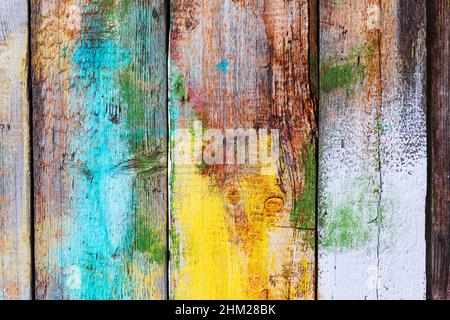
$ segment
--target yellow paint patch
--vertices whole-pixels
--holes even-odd
[[[227,229],[227,214],[223,204],[223,197],[220,191],[212,185],[208,177],[204,177],[196,173],[196,169],[193,165],[184,168],[178,167],[173,191],[174,195],[172,213],[177,219],[181,232],[180,237],[182,254],[180,264],[180,269],[175,271],[171,276],[175,289],[172,293],[175,299],[199,299],[203,298],[218,299],[229,297],[238,297],[242,295],[246,274],[241,274],[239,266],[244,261],[240,261],[238,252],[234,252],[233,245],[229,240]]]
[[[163,300],[166,298],[162,294],[161,286],[166,286],[165,282],[160,280],[165,279],[165,267],[160,265],[153,264],[149,265],[144,257],[136,255],[128,267],[128,273],[131,275],[130,280],[130,287],[134,287],[134,292],[131,299],[144,300]]]
[[[304,299],[313,298],[313,281],[314,251],[307,247],[297,231],[289,227],[289,213],[292,207],[289,194],[282,193],[276,176],[261,176],[258,170],[246,172],[240,171],[239,178],[233,177],[220,186],[210,177],[197,173],[196,166],[177,166],[172,191],[172,218],[175,223],[172,227],[178,233],[181,253],[179,267],[171,266],[171,297],[175,299]]]

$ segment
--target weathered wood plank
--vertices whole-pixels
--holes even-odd
[[[107,0],[64,0],[54,1],[32,0],[32,17],[34,144],[36,239],[36,295],[38,299],[163,299],[166,294],[166,219],[167,211],[165,163],[166,127],[166,52],[165,8],[162,0],[121,1]]]
[[[320,238],[319,251],[319,296],[323,299],[419,299],[425,297],[425,211],[426,177],[425,70],[425,1],[372,1],[321,1],[320,82],[321,100],[320,104],[319,227]]]
[[[31,244],[30,233],[31,229],[30,202],[30,154],[29,131],[29,102],[27,90],[28,68],[28,8],[26,0],[1,0],[0,5],[0,300],[7,299],[31,299]]]
[[[315,21],[315,1],[295,0],[291,1],[273,0],[237,1],[227,0],[176,0],[171,3],[170,86],[171,162],[171,224],[170,297],[177,299],[314,299],[315,279],[314,237],[315,233],[315,177],[316,169],[315,142],[316,128],[314,111],[316,103],[314,66],[317,60],[314,27],[310,21]],[[279,157],[270,157],[264,162],[269,150],[279,150]]]
[[[431,178],[429,203],[431,224],[429,266],[429,294],[432,299],[450,299],[450,172],[449,164],[450,146],[450,68],[449,64],[450,50],[450,1],[442,0],[428,1],[428,45],[428,85],[429,129],[431,160],[430,166]]]

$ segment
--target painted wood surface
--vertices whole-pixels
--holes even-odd
[[[170,298],[176,299],[313,299],[315,290],[315,179],[316,168],[315,145],[316,128],[315,115],[316,100],[315,47],[315,1],[295,0],[291,1],[173,0],[171,4],[170,67],[170,101],[171,165]],[[244,145],[248,138],[247,153],[238,144]],[[274,156],[279,149],[279,158]]]
[[[1,0],[0,5],[0,300],[7,299],[29,299],[31,295],[31,244],[30,233],[31,227],[30,204],[30,160],[29,121],[28,78],[28,25],[27,0]]]
[[[36,298],[41,299],[163,299],[166,294],[166,226],[167,202],[165,165],[166,161],[166,51],[165,8],[162,0],[121,1],[107,0],[64,0],[54,1],[32,0],[32,39],[34,155],[36,262]]]
[[[319,231],[319,297],[323,299],[423,299],[425,295],[425,204],[427,171],[425,109],[425,81],[426,48],[425,1],[402,1],[398,0],[380,1],[331,1],[320,1],[320,98]]]
[[[449,161],[449,1],[361,0],[290,0],[171,0],[170,54],[166,49],[166,2],[162,0],[32,0],[29,18],[27,0],[0,0],[0,299],[165,299],[291,299],[423,299],[427,293],[431,299],[450,299]],[[31,68],[33,156],[30,160],[28,72]],[[31,19],[31,67],[28,58],[28,19]],[[168,126],[166,81],[170,86],[170,130]],[[34,162],[34,194],[31,198],[30,161]],[[425,226],[428,230],[428,262],[425,255]],[[170,241],[170,267],[168,272],[166,241]],[[169,170],[166,152],[168,141],[172,152]],[[428,108],[429,150],[426,141],[426,115]],[[316,151],[317,121],[320,125],[319,147]],[[320,2],[320,27],[316,22]],[[427,186],[428,218],[425,222]],[[317,46],[320,32],[320,58]]]
[[[445,0],[430,1],[427,8],[428,16],[428,68],[428,105],[430,109],[429,116],[429,134],[431,150],[430,176],[431,180],[429,198],[430,217],[431,227],[429,249],[430,247],[429,264],[429,290],[430,298],[438,300],[450,299],[450,172],[449,162],[450,148],[450,121],[449,117],[450,111],[450,68],[449,64],[450,50],[450,2]]]

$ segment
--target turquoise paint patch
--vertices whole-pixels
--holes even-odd
[[[109,15],[100,13],[84,15],[84,32],[72,57],[74,76],[72,85],[76,88],[76,96],[70,100],[74,102],[70,107],[71,113],[78,119],[83,119],[75,130],[84,134],[71,137],[69,150],[73,156],[71,160],[73,164],[70,175],[73,186],[73,197],[69,208],[73,213],[74,218],[71,225],[67,225],[66,242],[67,249],[63,253],[61,264],[66,272],[66,291],[69,299],[123,299],[131,296],[132,285],[128,284],[126,268],[129,251],[132,246],[131,232],[129,228],[133,220],[132,176],[118,173],[112,169],[117,163],[131,158],[127,142],[122,139],[120,126],[111,122],[107,114],[108,107],[124,103],[120,99],[120,92],[115,83],[115,73],[132,63],[129,51],[113,39],[111,30],[107,29]],[[81,174],[89,171],[89,175]]]
[[[380,128],[383,132],[386,132],[392,129],[392,126],[388,124],[382,124],[381,123]]]
[[[224,73],[225,75],[227,72],[229,63],[228,60],[225,59],[223,60],[216,65],[216,70]]]

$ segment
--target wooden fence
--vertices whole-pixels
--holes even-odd
[[[0,0],[0,299],[450,299],[449,116],[450,1],[442,0],[171,0]]]

